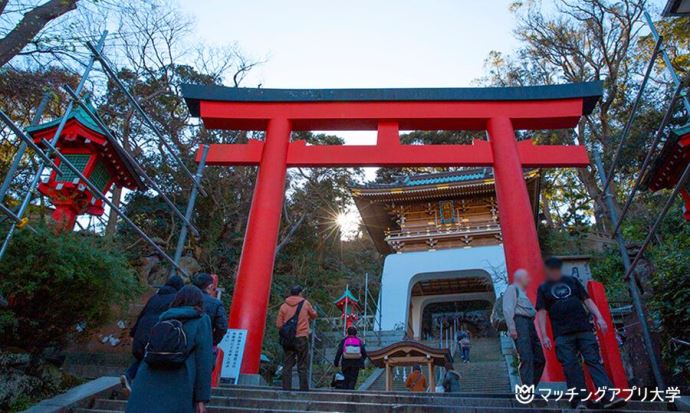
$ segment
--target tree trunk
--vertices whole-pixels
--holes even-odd
[[[545,218],[546,224],[548,228],[554,228],[554,224],[552,215],[552,211],[551,204],[546,197],[547,196],[542,195],[541,199],[542,201],[542,210]]]
[[[105,231],[105,237],[111,237],[115,235],[117,230],[117,225],[118,213],[111,208],[108,218],[108,220]],[[121,199],[122,191],[122,187],[115,187],[111,192],[111,200],[115,206],[119,208]]]
[[[277,244],[275,251],[275,256],[277,256],[282,248],[287,244],[288,244],[295,233],[299,228],[305,219],[307,214],[303,214],[296,223],[293,224],[287,233],[281,241]]]
[[[76,8],[78,0],[49,0],[49,1],[28,11],[17,25],[2,39],[0,39],[0,68],[8,62],[15,56],[20,53],[25,46],[34,39],[37,34],[50,22],[55,19]],[[0,0],[0,12],[5,6],[7,2]]]
[[[577,169],[577,175],[580,181],[583,185],[589,196],[593,200],[596,212],[603,212],[599,215],[604,219],[603,226],[610,229],[611,223],[609,218],[607,205],[600,187],[598,185],[598,181],[594,175],[594,173],[587,169]],[[594,170],[595,166],[589,166]]]

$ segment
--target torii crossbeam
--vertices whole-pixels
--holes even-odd
[[[530,140],[516,142],[515,130],[563,129],[573,128],[584,114],[589,114],[602,94],[601,82],[549,86],[502,88],[390,89],[329,89],[307,90],[232,88],[212,86],[183,85],[182,92],[193,116],[200,117],[208,129],[266,130],[265,140],[239,144],[211,144],[206,164],[223,166],[258,165],[259,170],[247,226],[230,313],[229,327],[249,330],[242,371],[245,375],[258,373],[276,246],[284,200],[286,170],[291,167],[426,166],[493,166],[508,274],[522,267],[533,273],[534,282],[528,294],[534,300],[537,287],[544,277],[536,227],[522,172],[523,168],[586,167],[590,163],[585,148],[580,146],[535,146]],[[301,130],[378,130],[377,144],[369,146],[310,146],[301,141],[290,142],[291,132]],[[487,130],[489,139],[468,145],[401,145],[398,130]],[[544,379],[550,381],[562,380],[562,374],[552,351],[547,353],[547,368]]]

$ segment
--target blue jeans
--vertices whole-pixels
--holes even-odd
[[[579,399],[575,400],[575,404],[580,400],[586,396],[587,392],[583,369],[580,360],[581,356],[591,376],[595,386],[598,388],[606,387],[611,389],[613,385],[606,372],[601,360],[598,343],[593,332],[587,331],[558,336],[555,340],[557,357],[563,368],[566,378],[568,388],[573,388],[579,391]]]
[[[461,345],[460,350],[460,352],[462,360],[468,362],[470,361],[470,347],[462,347]]]

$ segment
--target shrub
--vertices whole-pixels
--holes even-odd
[[[16,347],[37,356],[46,348],[59,348],[81,336],[86,338],[88,330],[100,326],[112,316],[117,304],[126,303],[139,291],[137,277],[125,258],[111,243],[96,235],[83,233],[68,233],[56,235],[48,228],[38,228],[36,233],[26,230],[20,231],[14,238],[6,254],[0,262],[0,290],[9,298],[10,306],[0,310],[0,348]]]
[[[667,234],[662,243],[652,248],[651,255],[657,271],[652,278],[652,283],[655,293],[649,305],[660,322],[662,337],[662,353],[666,366],[674,376],[676,380],[686,384],[690,383],[690,347],[674,343],[671,339],[689,340],[690,307],[690,226],[681,227],[674,235]]]

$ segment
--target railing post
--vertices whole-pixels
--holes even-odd
[[[317,320],[312,320],[312,332],[310,340],[311,341],[310,346],[309,362],[308,377],[308,381],[310,388],[313,384],[313,369],[315,349],[317,331],[316,328],[316,324]]]
[[[640,322],[644,346],[649,358],[651,368],[655,378],[658,387],[665,389],[665,382],[656,356],[648,322],[644,309],[637,284],[636,278],[634,276],[627,279],[633,306]],[[617,230],[614,234],[626,272],[630,269],[632,264],[627,249],[626,242],[621,233]],[[612,224],[615,227],[619,221],[614,198],[607,187],[603,194]],[[594,150],[593,155],[602,184],[606,183],[606,174],[600,153]]]

